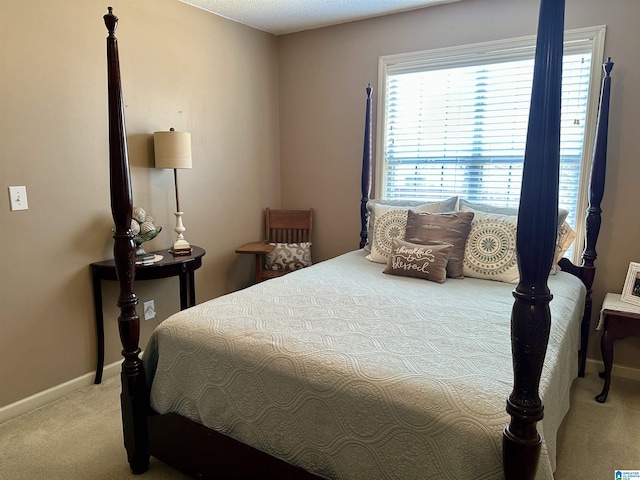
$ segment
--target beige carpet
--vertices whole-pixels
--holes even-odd
[[[132,475],[129,471],[122,439],[119,411],[119,377],[114,377],[100,384],[79,390],[58,401],[11,420],[0,425],[0,479],[5,480],[108,480],[138,478],[142,480],[180,480],[186,477],[158,461],[152,459],[149,471],[141,477]],[[598,480],[614,479],[614,469],[640,469],[640,382],[614,378],[607,403],[599,404],[592,398],[601,391],[602,381],[594,374],[574,382],[572,394],[572,408],[567,416],[559,449],[558,467],[555,480],[593,479]]]
[[[560,438],[558,453],[558,464],[555,476],[556,480],[574,480],[582,479],[605,480],[614,479],[614,470],[640,470],[640,382],[617,378],[613,378],[607,401],[603,404],[597,403],[593,397],[601,392],[603,382],[596,374],[588,375],[584,378],[578,378],[572,387],[571,408],[565,419],[564,429]]]
[[[120,391],[119,376],[115,376],[98,385],[93,385],[74,392],[62,399],[6,422],[0,425],[0,480],[112,480],[136,478],[142,480],[182,480],[188,478],[155,459],[151,460],[150,470],[143,476],[136,476],[130,472],[123,444],[119,396]]]

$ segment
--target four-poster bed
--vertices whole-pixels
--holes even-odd
[[[197,478],[309,479],[324,478],[467,478],[469,473],[485,472],[487,478],[535,479],[541,451],[546,463],[540,478],[548,478],[555,462],[554,436],[568,406],[568,390],[579,364],[575,353],[580,346],[580,370],[584,365],[591,304],[590,299],[605,168],[610,62],[607,66],[591,180],[584,264],[579,267],[564,259],[560,266],[574,275],[561,273],[548,279],[553,260],[557,230],[560,94],[564,1],[542,0],[524,177],[517,229],[519,280],[517,287],[500,282],[472,279],[446,281],[445,285],[381,274],[380,266],[365,260],[362,252],[355,252],[189,309],[162,323],[145,349],[145,363],[140,359],[139,326],[133,282],[135,251],[131,230],[132,202],[116,35],[117,18],[110,12],[104,17],[107,28],[111,202],[115,225],[114,254],[120,287],[118,324],[123,347],[121,402],[125,445],[132,472],[145,472],[151,455]],[[188,344],[181,350],[186,321],[195,329],[185,336],[204,337],[207,330],[216,333],[205,341],[232,356],[216,358],[211,366],[202,364]],[[368,91],[362,181],[362,244],[366,241],[366,204],[371,186],[370,87]],[[442,300],[438,321],[422,325],[424,310],[437,308],[432,299]],[[554,406],[545,412],[544,433],[551,432],[545,448],[536,426],[542,419],[543,403]],[[273,405],[235,402],[243,397],[271,397]],[[450,305],[466,302],[470,307],[461,311],[462,319],[449,317]],[[494,439],[505,424],[504,399],[510,423],[504,429],[501,452]],[[458,457],[459,470],[449,470],[448,454]],[[486,289],[489,302],[475,303],[480,288]],[[240,420],[225,415],[233,409],[240,410]],[[503,321],[505,309],[511,312],[511,325]],[[229,324],[239,324],[243,332],[229,331]],[[189,390],[204,390],[191,397],[182,396]],[[444,370],[430,370],[437,363],[446,363]],[[262,329],[248,332],[249,324],[259,324]],[[328,426],[342,431],[335,438]],[[181,358],[188,358],[186,365],[176,367]],[[337,391],[329,391],[327,384],[337,384]],[[437,391],[434,397],[423,396],[429,390]],[[191,375],[200,383],[186,384]],[[290,404],[291,397],[299,397],[300,403]],[[550,281],[556,298],[551,303]],[[383,444],[374,444],[373,437],[380,437]],[[287,336],[293,325],[297,336]],[[201,403],[209,397],[214,405]],[[294,370],[300,377],[287,377]]]

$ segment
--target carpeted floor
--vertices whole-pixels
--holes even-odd
[[[640,382],[613,377],[607,401],[603,404],[597,403],[593,397],[601,392],[603,380],[594,374],[588,374],[585,378],[577,378],[572,388],[571,409],[565,418],[564,429],[560,437],[558,453],[558,462],[555,480],[604,480],[615,479],[614,470],[640,470],[640,393]]]
[[[6,422],[0,425],[0,480],[113,480],[135,478],[142,480],[180,480],[188,478],[153,458],[149,471],[141,477],[130,474],[122,441],[119,405],[119,377],[115,376],[98,385],[79,390],[58,401]],[[566,419],[559,447],[558,467],[555,478],[561,480],[592,479],[596,480],[613,479],[615,469],[640,469],[640,439],[637,433],[640,429],[640,382],[614,378],[607,402],[601,405],[594,401],[594,396],[601,391],[602,381],[594,374],[575,381],[572,393],[572,407]]]
[[[143,476],[137,476],[130,473],[122,438],[122,426],[120,418],[120,379],[118,374],[99,385],[93,385],[74,392],[62,399],[6,422],[0,425],[0,480],[114,480],[136,478],[142,480],[181,480],[189,478],[152,458],[149,472]]]

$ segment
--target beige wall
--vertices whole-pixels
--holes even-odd
[[[112,257],[111,220],[109,194],[106,63],[106,29],[102,18],[110,4],[120,19],[118,33],[134,201],[154,215],[163,232],[147,245],[152,249],[168,248],[173,239],[175,202],[172,171],[153,169],[152,132],[172,127],[192,133],[193,169],[178,172],[187,240],[207,249],[202,268],[196,274],[198,302],[250,283],[253,259],[234,254],[234,247],[260,237],[261,208],[280,204],[279,165],[277,38],[172,0],[59,1],[31,0],[24,1],[0,0],[0,203],[0,221],[2,235],[0,297],[0,407],[95,370],[96,346],[89,263]],[[178,309],[178,280],[174,278],[135,284],[140,301],[154,299],[161,320]],[[117,332],[116,285],[109,281],[105,286],[106,363],[119,360],[121,348]],[[9,212],[7,186],[27,185],[29,211]],[[156,321],[142,322],[142,346]]]
[[[283,204],[296,207],[313,206],[316,210],[315,253],[321,260],[358,247],[359,237],[360,172],[366,84],[371,82],[377,92],[378,56],[530,35],[536,33],[539,2],[530,0],[465,0],[461,2],[279,37],[282,198]],[[637,154],[640,149],[637,114],[640,107],[640,67],[636,51],[640,38],[637,20],[640,16],[640,2],[633,0],[617,0],[606,2],[595,0],[567,0],[566,27],[571,28],[607,24],[605,54],[616,62],[613,73],[606,192],[602,207],[604,211],[598,250],[598,270],[594,291],[594,309],[599,309],[605,292],[621,292],[629,261],[640,261],[640,218],[637,212],[640,169]],[[616,363],[639,368],[640,339],[628,339],[616,346]],[[596,360],[600,358],[598,346],[599,334],[594,332],[597,315],[593,316],[589,355]]]
[[[365,85],[370,82],[376,87],[378,57],[382,55],[535,34],[538,1],[526,0],[472,0],[275,38],[172,0],[56,2],[0,0],[0,191],[11,185],[27,185],[30,210],[10,213],[7,193],[0,204],[3,243],[0,255],[0,407],[95,370],[94,318],[88,264],[111,256],[106,95],[105,29],[102,18],[109,3],[121,20],[118,30],[134,201],[152,213],[165,230],[148,245],[151,249],[167,248],[173,238],[173,187],[171,171],[153,170],[151,133],[171,127],[192,132],[194,169],[178,173],[187,239],[207,250],[203,266],[195,275],[199,302],[251,283],[252,259],[233,254],[236,245],[260,237],[263,206],[281,206],[316,209],[315,258],[320,261],[357,247],[359,240],[359,210]],[[640,17],[640,4],[634,0],[567,0],[567,28],[607,24],[606,54],[615,60],[607,183],[594,298],[597,310],[606,291],[621,291],[629,261],[640,261],[640,229],[636,209],[640,171],[634,155],[640,148],[635,115],[640,108],[640,67],[634,54],[640,35],[634,20]],[[135,284],[140,301],[154,299],[161,320],[177,309],[177,278]],[[107,363],[120,359],[116,320],[116,284],[105,284]],[[631,338],[616,347],[616,362],[636,367],[640,341]],[[142,346],[156,322],[143,322]],[[597,334],[592,334],[590,356],[598,359]]]

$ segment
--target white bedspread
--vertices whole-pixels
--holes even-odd
[[[368,262],[360,250],[201,304],[181,312],[164,321],[153,334],[145,351],[145,366],[151,387],[152,408],[161,413],[176,412],[329,479],[457,479],[502,479],[502,430],[509,420],[504,404],[512,388],[510,321],[514,285],[477,279],[447,280],[444,284],[382,274],[383,265]],[[553,480],[556,432],[569,406],[569,389],[577,373],[577,356],[585,290],[580,281],[567,273],[550,276],[552,328],[541,385],[541,396],[545,405],[545,419],[537,426],[545,439],[537,479]]]

